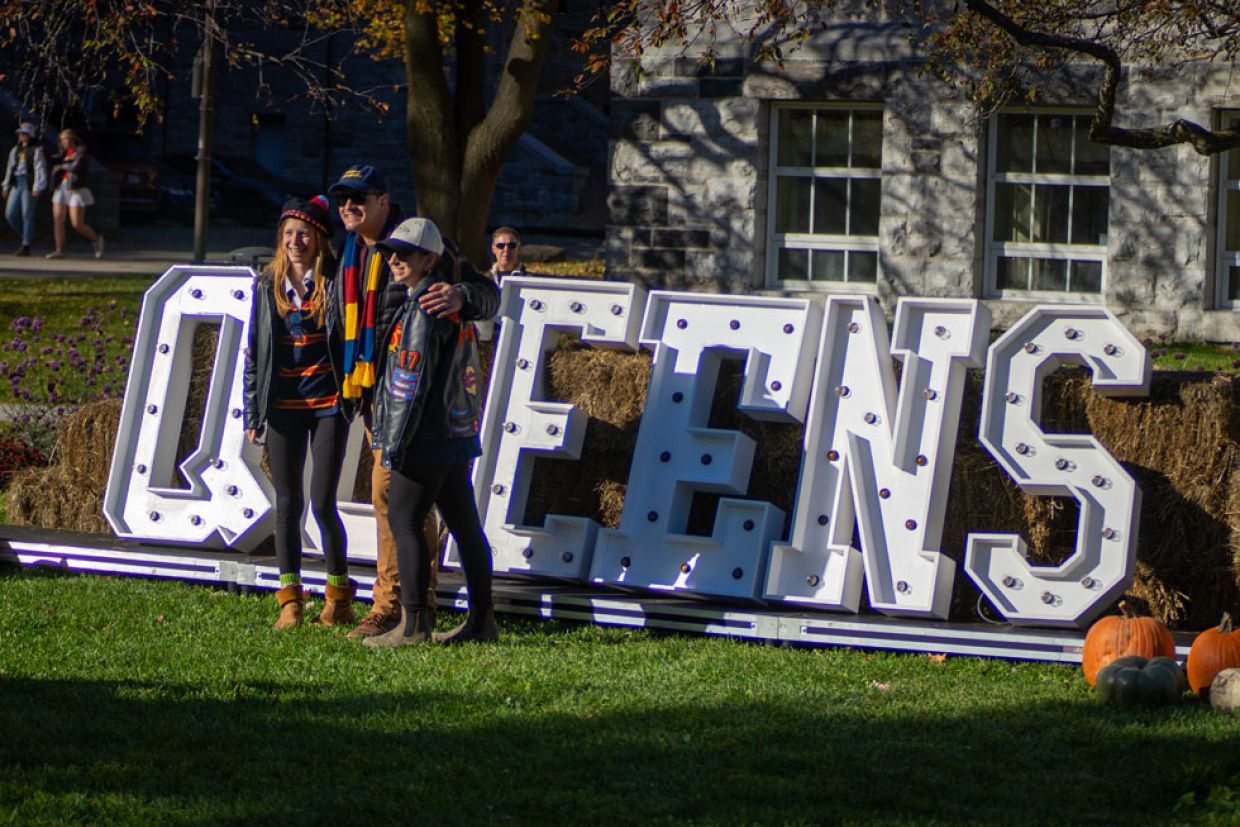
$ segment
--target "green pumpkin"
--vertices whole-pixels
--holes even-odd
[[[1165,656],[1159,656],[1150,660],[1146,668],[1156,667],[1166,668],[1175,674],[1180,688],[1179,695],[1189,691],[1190,687],[1187,675],[1184,669],[1174,658]]]
[[[1150,660],[1137,656],[1129,656],[1113,661],[1097,673],[1096,689],[1104,702],[1125,705],[1161,706],[1177,702],[1187,687],[1186,679],[1177,662],[1173,658],[1161,657]]]

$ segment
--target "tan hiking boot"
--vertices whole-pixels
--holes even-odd
[[[464,622],[447,632],[435,633],[433,638],[436,643],[451,645],[472,641],[485,642],[498,642],[499,634],[494,615],[493,607],[489,606],[478,613],[471,609]]]
[[[392,648],[429,643],[434,626],[434,612],[424,608],[416,612],[412,628],[407,630],[402,618],[393,629],[380,635],[370,637],[363,639],[363,645],[373,648]]]
[[[353,607],[353,602],[356,590],[356,584],[351,581],[348,586],[343,587],[327,584],[325,592],[326,599],[322,610],[317,619],[317,623],[326,626],[335,626],[353,623],[356,619]]]
[[[291,584],[278,590],[275,595],[280,611],[278,618],[273,627],[277,629],[285,629],[300,626],[303,622],[303,614],[305,598],[303,589],[300,584]]]
[[[346,639],[364,639],[383,634],[398,626],[401,618],[401,609],[376,610],[373,607],[360,624],[346,634]]]

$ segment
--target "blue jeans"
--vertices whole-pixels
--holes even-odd
[[[23,246],[30,246],[33,240],[35,225],[35,212],[36,200],[32,194],[28,181],[24,176],[13,179],[13,185],[8,197],[5,210],[5,218],[14,231],[21,234]]]

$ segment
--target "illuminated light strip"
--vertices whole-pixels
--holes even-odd
[[[1029,630],[989,624],[948,624],[901,621],[874,615],[848,617],[764,610],[744,611],[703,602],[661,597],[641,597],[500,579],[494,585],[498,611],[548,619],[569,619],[614,626],[675,630],[691,633],[818,646],[844,646],[897,651],[938,653],[1038,661],[1079,662],[1083,636],[1076,630]],[[72,570],[84,570],[76,563],[90,561],[99,566],[88,571],[236,585],[275,590],[279,586],[276,566],[232,563],[218,553],[205,556],[185,550],[144,548],[112,549],[61,542],[34,541],[32,537],[58,534],[0,525],[0,559],[31,566],[51,562]],[[460,575],[444,573],[438,591],[441,607],[466,608],[466,592]],[[374,576],[366,569],[351,574],[359,583],[358,599],[370,599]],[[1177,634],[1177,658],[1186,659],[1193,635]],[[323,573],[306,571],[308,591],[321,592]],[[197,569],[219,569],[219,578],[201,576]],[[63,533],[77,540],[83,535]]]

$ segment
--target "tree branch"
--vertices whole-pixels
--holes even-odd
[[[966,8],[990,22],[1023,46],[1049,50],[1066,50],[1091,57],[1104,63],[1104,74],[1097,93],[1097,106],[1091,123],[1090,139],[1100,144],[1145,149],[1156,149],[1183,143],[1190,144],[1199,154],[1208,155],[1240,147],[1240,129],[1212,130],[1184,118],[1161,126],[1146,128],[1132,128],[1118,127],[1113,124],[1118,88],[1123,74],[1122,63],[1117,52],[1102,42],[1033,30],[1017,22],[984,0],[965,0]]]

